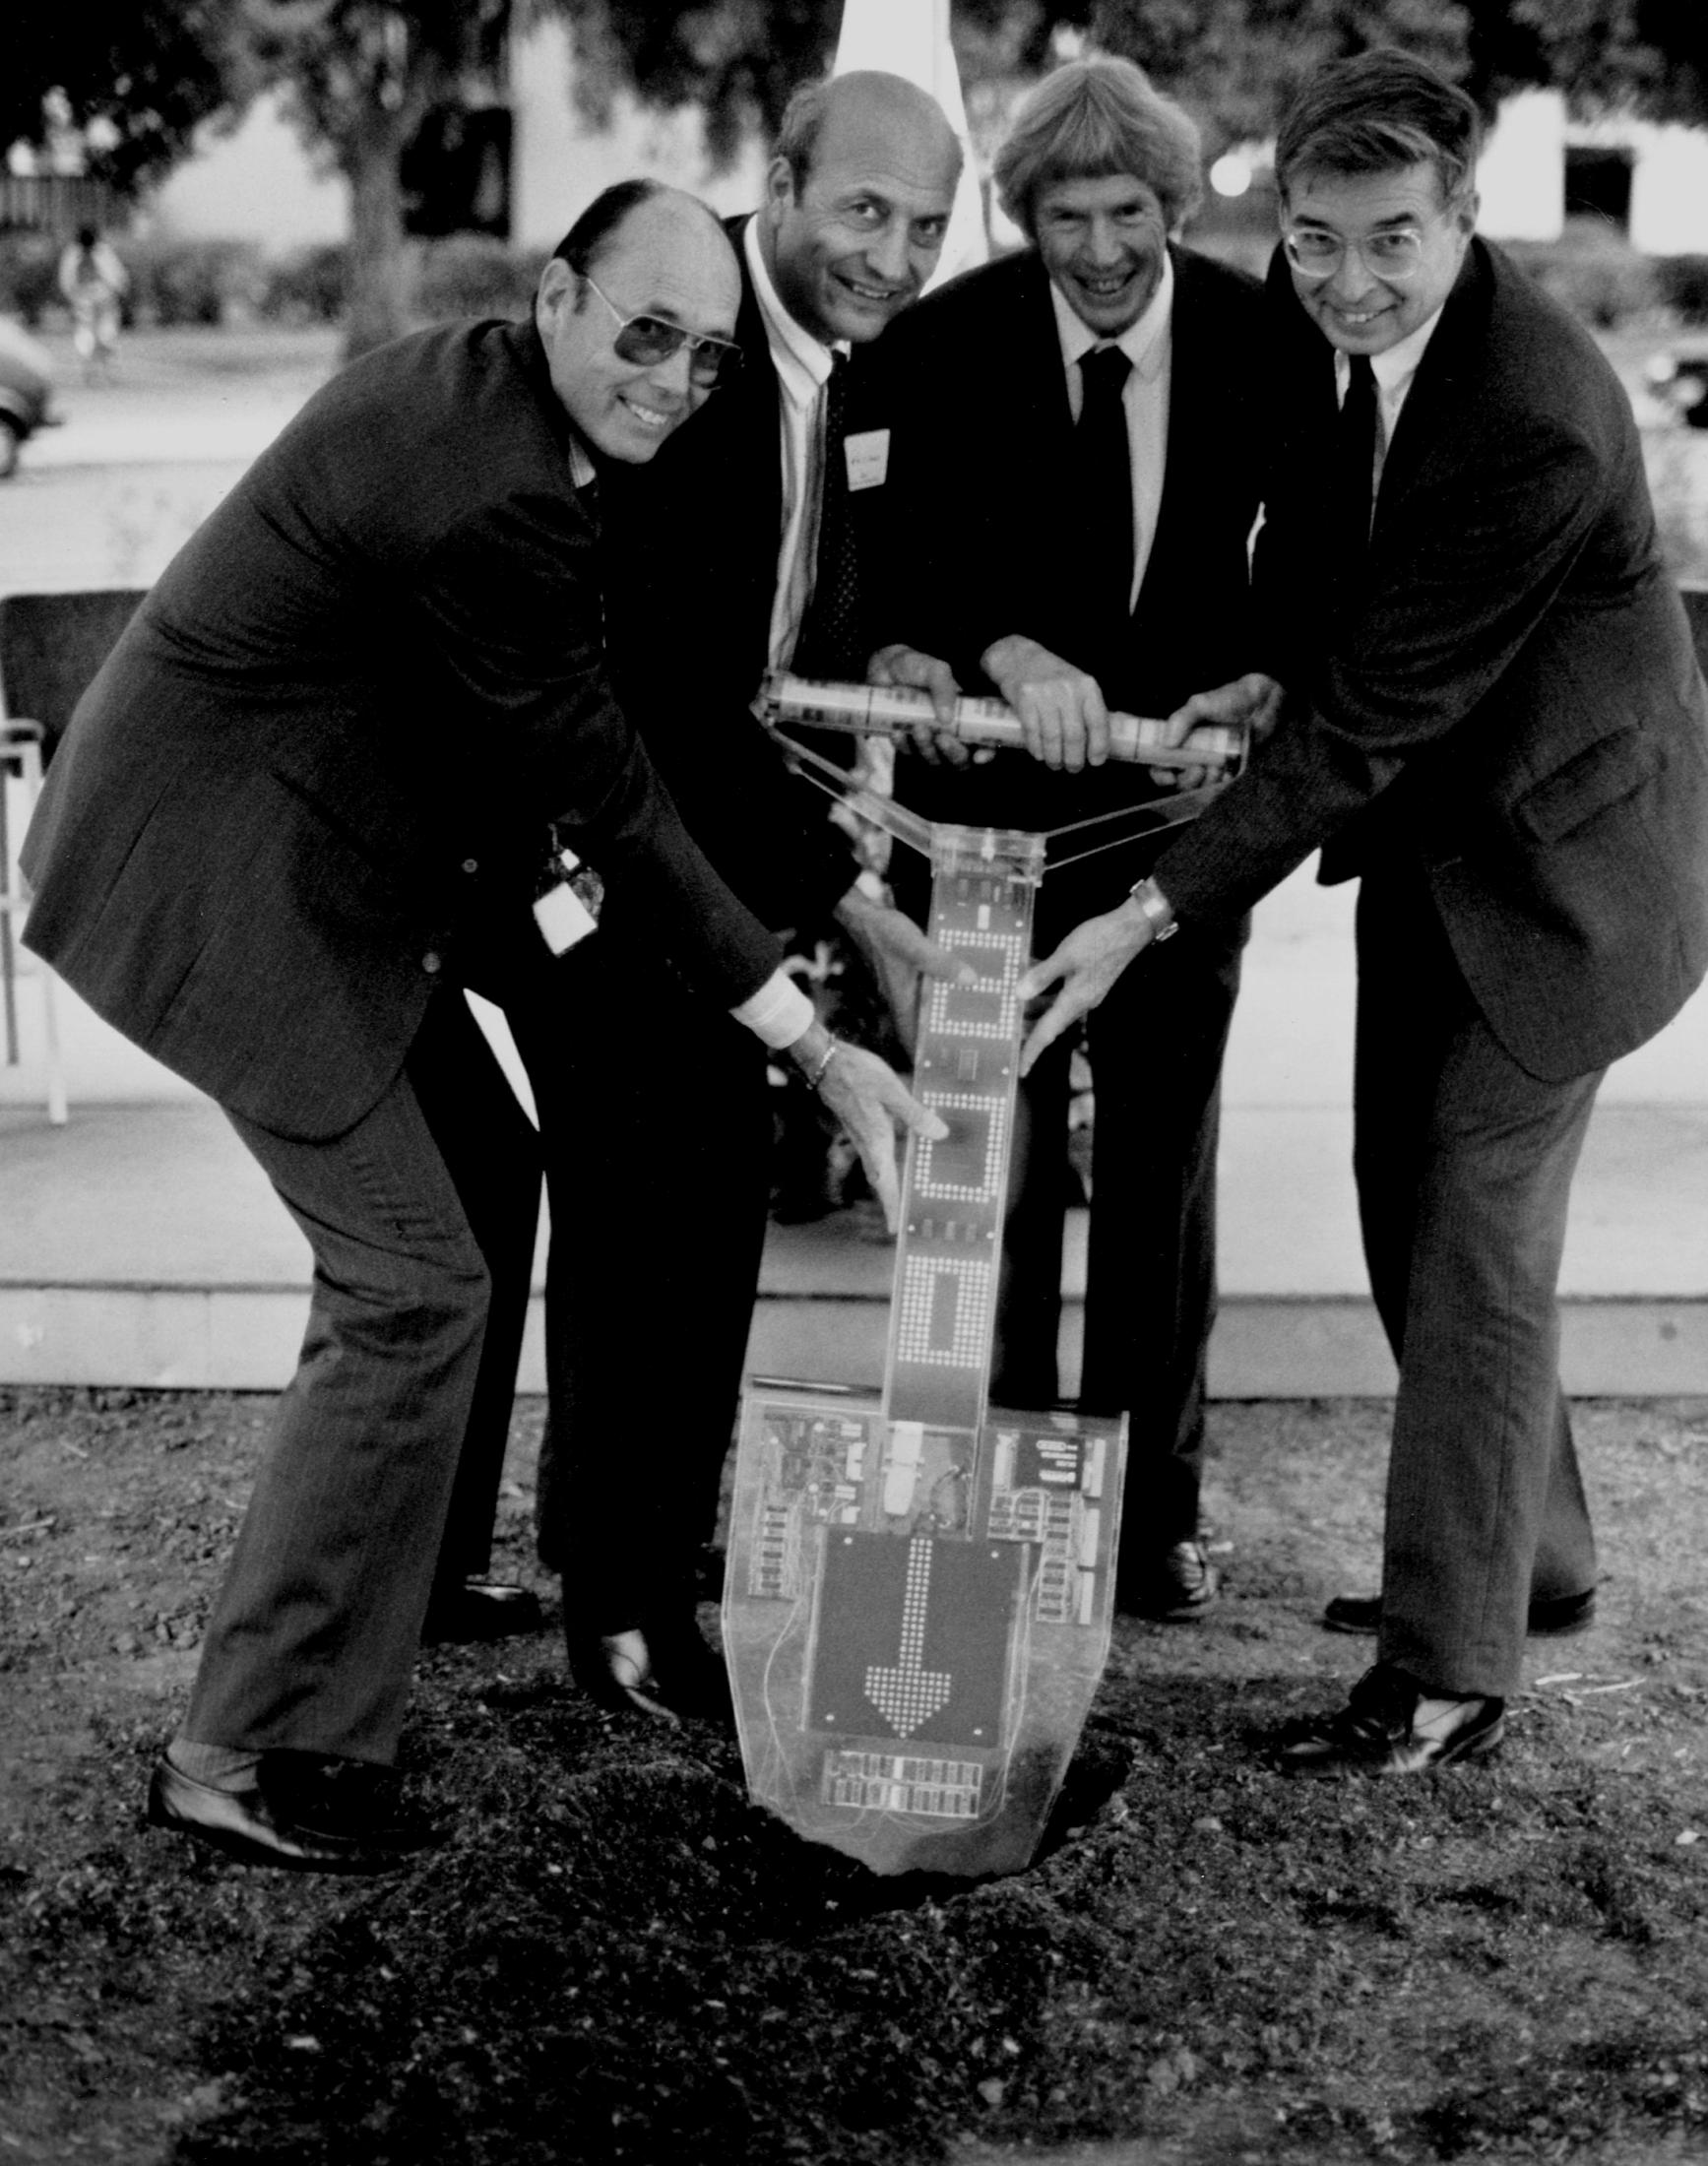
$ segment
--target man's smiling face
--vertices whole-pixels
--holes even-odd
[[[1102,339],[1118,338],[1136,322],[1156,292],[1166,259],[1167,223],[1159,197],[1149,185],[1132,175],[1053,180],[1040,188],[1031,216],[1038,247],[1048,275],[1081,321]]]
[[[590,267],[610,305],[601,300],[566,262],[554,258],[543,273],[535,310],[554,389],[567,414],[588,442],[605,456],[634,464],[649,461],[663,442],[706,401],[709,389],[691,380],[686,347],[664,360],[645,365],[624,360],[616,351],[617,316],[653,315],[694,333],[731,340],[739,296],[739,274],[727,239],[702,206],[674,193],[648,199],[632,210]]]
[[[920,292],[942,250],[958,178],[959,155],[953,135],[934,108],[921,114],[917,94],[905,97],[850,80],[827,111],[805,177],[797,182],[785,159],[772,162],[762,220],[762,248],[780,299],[798,323],[824,344],[871,342]]]
[[[1337,349],[1369,356],[1388,350],[1416,331],[1442,305],[1457,280],[1475,223],[1477,201],[1471,194],[1451,206],[1444,204],[1436,167],[1425,159],[1414,165],[1368,174],[1345,174],[1305,169],[1290,184],[1284,207],[1286,229],[1341,243],[1340,259],[1329,277],[1310,279],[1292,264],[1293,282],[1300,302]],[[1372,271],[1360,245],[1407,233],[1416,235],[1415,263],[1401,279]]]

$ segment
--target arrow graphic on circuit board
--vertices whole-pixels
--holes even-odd
[[[910,1542],[898,1656],[896,1666],[867,1666],[864,1694],[900,1738],[907,1739],[949,1701],[953,1688],[952,1673],[925,1671],[922,1666],[922,1650],[934,1547],[929,1537],[916,1536]]]

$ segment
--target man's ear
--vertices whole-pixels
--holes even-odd
[[[1480,210],[1480,197],[1474,188],[1463,197],[1458,209],[1457,222],[1460,230],[1468,238],[1474,233]]]
[[[767,170],[765,186],[765,208],[770,223],[775,225],[783,213],[793,206],[795,198],[795,186],[792,170],[787,159],[780,156],[773,158]]]

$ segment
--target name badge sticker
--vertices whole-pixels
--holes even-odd
[[[848,434],[844,439],[848,483],[851,493],[880,485],[886,480],[891,432],[887,428]]]

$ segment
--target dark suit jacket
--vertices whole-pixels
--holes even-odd
[[[1676,1012],[1708,966],[1708,702],[1676,588],[1662,560],[1629,401],[1592,340],[1495,249],[1477,240],[1421,365],[1389,448],[1374,519],[1365,588],[1337,628],[1329,622],[1318,530],[1324,434],[1333,411],[1332,358],[1278,263],[1269,286],[1278,444],[1257,566],[1271,668],[1294,695],[1280,729],[1253,767],[1159,860],[1157,876],[1182,918],[1243,910],[1318,845],[1336,845],[1349,862],[1421,861],[1461,971],[1490,1027],[1516,1061],[1544,1080],[1590,1072],[1644,1042]]]
[[[1069,470],[1073,422],[1047,275],[1035,249],[972,270],[925,298],[885,336],[898,414],[892,457],[890,575],[880,641],[899,640],[948,660],[967,690],[989,691],[978,659],[996,638],[1022,632],[1077,666],[1091,667]],[[1252,664],[1246,548],[1259,498],[1260,291],[1252,279],[1177,249],[1166,473],[1158,523],[1137,604],[1101,681],[1109,705],[1121,711],[1164,716],[1194,690],[1237,675]],[[986,768],[937,769],[904,758],[898,794],[933,818],[1047,830],[1158,795],[1144,770],[1110,765],[1075,776],[1053,773],[1021,752],[1001,752]],[[1137,874],[1131,853],[1120,851],[1045,881],[1044,897],[1077,917],[1118,901]]]
[[[307,1138],[336,1134],[358,1119],[396,1076],[436,983],[467,968],[487,927],[509,917],[522,928],[548,819],[563,821],[650,935],[722,1003],[750,994],[775,963],[776,945],[720,883],[686,834],[609,692],[601,654],[599,536],[567,471],[569,431],[532,323],[452,326],[401,341],[352,365],[317,394],[168,567],[81,703],[54,762],[24,857],[34,891],[29,939],[109,1021],[198,1085],[264,1127]]]
[[[745,356],[738,374],[646,466],[609,478],[607,533],[613,551],[611,645],[619,691],[688,823],[725,877],[768,924],[785,927],[819,917],[849,886],[856,870],[842,833],[828,822],[824,796],[792,776],[749,710],[767,668],[784,512],[778,380],[741,244],[746,218],[727,223],[741,262],[742,294],[735,335]],[[851,355],[851,427],[884,425],[888,381],[880,358],[894,331]],[[880,549],[881,488],[852,498],[864,548]]]

